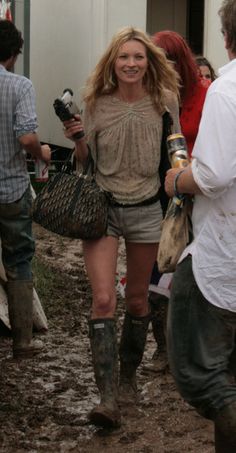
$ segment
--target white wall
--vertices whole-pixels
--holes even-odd
[[[15,0],[15,13],[16,11],[15,20],[15,24],[17,28],[21,31],[23,36],[24,36],[24,0]],[[23,54],[20,54],[17,59],[14,69],[15,72],[19,74],[24,74],[24,67]],[[23,53],[24,51],[24,46],[23,48]]]
[[[39,122],[39,131],[41,140],[63,146],[70,146],[70,142],[64,138],[61,123],[54,113],[53,102],[56,97],[60,96],[65,88],[69,87],[73,89],[76,102],[80,105],[80,93],[90,72],[95,65],[114,33],[120,28],[127,25],[133,25],[146,30],[147,0],[29,0],[31,13],[30,22],[30,76],[35,86],[37,98],[37,110]],[[228,61],[227,53],[224,48],[224,41],[220,31],[220,20],[217,13],[223,0],[205,0],[204,54],[211,62],[216,70]],[[16,0],[17,13],[16,18],[16,25],[23,31],[23,10],[24,0]],[[170,0],[166,0],[158,14],[164,14],[165,6],[171,4]],[[177,21],[177,15],[176,9],[180,4],[178,0],[172,0]],[[18,63],[17,72],[22,72],[22,61],[20,56]],[[186,0],[181,0],[181,8],[186,7]],[[160,0],[152,0],[153,4],[160,4]]]
[[[224,47],[224,39],[221,33],[221,24],[218,12],[223,0],[205,0],[205,9],[204,32],[204,54],[209,60],[212,64],[217,73],[218,68],[224,65],[228,60],[227,52]]]
[[[54,99],[60,96],[65,88],[70,87],[74,92],[74,99],[80,105],[80,93],[89,74],[105,48],[112,35],[120,28],[127,25],[135,25],[145,30],[146,24],[146,0],[39,0],[31,0],[30,35],[30,77],[35,87],[37,96],[37,110],[39,122],[39,134],[42,141],[64,146],[70,146],[70,142],[64,138],[61,123],[54,113],[53,104]]]

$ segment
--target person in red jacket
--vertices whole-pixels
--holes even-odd
[[[181,88],[180,89],[180,121],[182,132],[186,139],[189,155],[191,156],[193,146],[197,135],[203,107],[208,87],[203,84],[200,76],[198,67],[194,55],[186,41],[181,35],[174,31],[167,30],[158,32],[153,37],[153,42],[164,50],[169,60],[172,61],[180,77]]]
[[[207,91],[210,84],[203,83],[195,57],[185,39],[175,31],[166,30],[155,33],[152,38],[154,43],[165,51],[166,56],[173,64],[180,77],[180,123],[182,132],[186,139],[189,156],[191,157],[193,147],[198,131],[203,107]],[[159,282],[162,275],[158,270],[158,266],[156,262],[152,272],[149,290],[149,301],[152,313],[152,325],[154,337],[157,343],[157,348],[154,353],[152,363],[147,365],[145,368],[151,371],[161,371],[167,367],[167,361],[165,331],[168,302],[168,297],[161,292]]]

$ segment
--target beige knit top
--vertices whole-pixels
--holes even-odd
[[[153,106],[151,99],[149,95],[134,103],[126,103],[111,95],[107,95],[97,99],[95,110],[91,114],[85,109],[84,124],[87,141],[91,148],[92,154],[96,164],[96,180],[102,188],[112,193],[116,200],[123,203],[138,203],[153,196],[157,193],[160,186],[158,171],[160,160],[160,155],[162,131],[162,118]],[[172,116],[174,123],[173,132],[180,132],[179,118],[178,114],[179,110],[177,99],[171,93],[167,91],[166,106]]]

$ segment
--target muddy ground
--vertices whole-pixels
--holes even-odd
[[[37,268],[38,279],[34,281],[48,319],[49,331],[43,338],[46,348],[38,357],[28,361],[17,361],[12,359],[11,350],[11,338],[5,335],[0,337],[1,382],[0,389],[0,453],[28,452],[32,453],[47,452],[65,453],[69,452],[88,453],[181,453],[185,452],[198,453],[214,453],[212,424],[203,419],[180,398],[172,378],[168,371],[157,373],[145,372],[145,365],[150,362],[155,346],[151,330],[149,332],[144,359],[138,373],[138,381],[140,392],[140,400],[135,408],[122,408],[122,427],[114,431],[107,431],[96,428],[88,423],[87,414],[98,398],[91,365],[87,323],[91,297],[89,285],[85,274],[80,241],[61,238],[35,225]],[[118,295],[117,323],[120,331],[124,311],[123,300]],[[119,275],[125,272],[124,250],[121,242],[118,267]],[[46,279],[47,285],[41,285]]]

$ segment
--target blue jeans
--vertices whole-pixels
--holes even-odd
[[[21,198],[15,202],[11,203],[0,203],[0,234],[2,246],[2,261],[8,280],[32,280],[31,262],[35,251],[35,243],[32,234],[32,219],[31,215],[32,199],[31,191],[29,186]]]
[[[173,278],[169,307],[167,333],[168,337],[168,350],[170,366],[178,388],[181,394],[186,401],[197,409],[199,413],[207,418],[214,419],[218,412],[225,406],[236,400],[236,387],[231,368],[232,356],[235,360],[236,313],[231,312],[217,307],[208,302],[200,291],[195,281],[192,270],[192,260],[190,255],[178,265]]]

